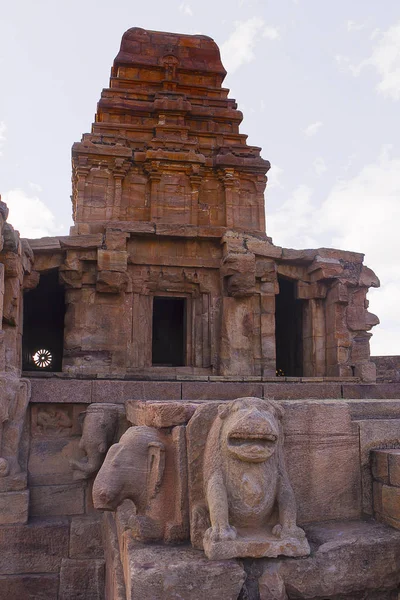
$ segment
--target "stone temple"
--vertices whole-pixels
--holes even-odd
[[[68,236],[23,240],[7,221],[7,205],[0,204],[1,247],[0,260],[0,600],[288,600],[396,600],[400,592],[400,358],[370,356],[370,329],[380,321],[368,311],[367,291],[380,283],[359,253],[325,248],[298,250],[276,246],[265,229],[264,193],[270,165],[239,131],[242,115],[222,84],[226,74],[216,43],[208,37],[157,32],[134,28],[125,33],[111,70],[110,86],[102,91],[92,129],[72,149],[72,198],[74,225]]]

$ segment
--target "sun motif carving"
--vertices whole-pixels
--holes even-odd
[[[50,366],[52,362],[53,357],[50,351],[46,349],[40,349],[35,352],[32,357],[35,365],[36,366],[40,368],[45,368]]]

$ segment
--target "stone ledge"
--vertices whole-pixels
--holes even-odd
[[[298,559],[294,558],[273,560],[267,559],[251,566],[255,576],[259,575],[261,564],[263,569],[260,581],[260,592],[263,587],[268,589],[268,582],[274,582],[278,576],[290,598],[311,598],[315,600],[327,600],[341,598],[352,600],[364,598],[391,598],[390,591],[397,588],[400,577],[400,564],[398,559],[400,551],[400,531],[372,521],[356,521],[321,523],[306,526],[305,530],[313,552],[310,557]],[[262,600],[273,597],[261,595]],[[378,592],[383,595],[376,596]]]

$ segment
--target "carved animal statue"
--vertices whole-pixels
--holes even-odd
[[[93,502],[96,509],[103,510],[115,510],[126,499],[132,500],[136,508],[136,515],[131,520],[131,526],[138,539],[156,539],[162,536],[162,531],[150,517],[152,501],[158,494],[163,478],[165,466],[165,448],[160,439],[158,430],[145,426],[135,426],[129,428],[122,436],[119,442],[111,446],[93,485]]]
[[[84,416],[82,436],[78,446],[84,451],[88,458],[80,460],[70,460],[71,467],[74,469],[74,480],[86,479],[99,470],[101,466],[108,449],[114,440],[118,427],[120,410],[118,406],[114,404],[98,404],[96,403],[89,406]]]
[[[280,422],[283,412],[282,407],[273,401],[254,398],[242,398],[219,406],[218,414],[211,428],[207,439],[204,456],[204,471],[205,495],[210,515],[211,527],[206,531],[204,539],[213,542],[236,539],[237,535],[236,527],[254,531],[269,525],[276,537],[294,536],[304,538],[304,531],[296,526],[296,506],[293,491],[289,481],[284,462],[282,428]]]

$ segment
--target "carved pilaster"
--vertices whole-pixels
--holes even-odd
[[[120,158],[116,158],[115,161],[115,165],[113,169],[114,183],[114,200],[112,208],[111,213],[108,217],[116,220],[120,219],[120,211],[122,195],[122,183],[128,171],[130,166],[130,162]]]
[[[234,169],[223,169],[221,173],[220,177],[224,185],[225,195],[226,217],[226,226],[230,228],[234,227],[234,206],[239,204],[239,200],[240,180],[237,176]]]

